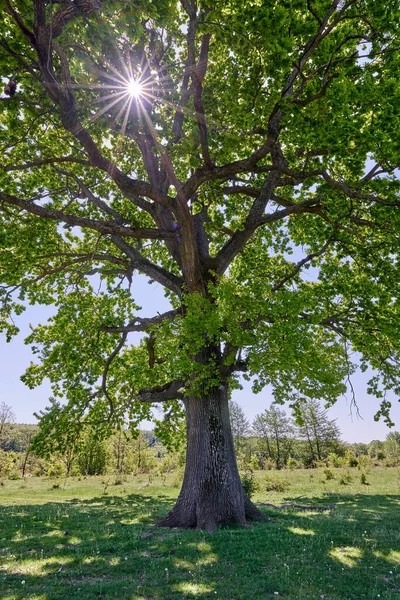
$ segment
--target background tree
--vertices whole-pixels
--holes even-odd
[[[4,402],[0,403],[0,447],[4,447],[2,446],[6,443],[7,433],[10,429],[10,425],[15,422],[15,414],[11,407]]]
[[[368,453],[372,458],[376,458],[380,460],[384,458],[385,456],[385,449],[384,442],[383,442],[379,440],[372,440],[368,445]]]
[[[293,428],[285,412],[277,406],[272,405],[271,407],[255,417],[252,426],[253,432],[259,439],[260,447],[266,456],[275,462],[277,470],[285,465],[290,455],[293,443]]]
[[[400,460],[400,431],[394,431],[389,433],[386,437],[384,444],[384,451],[386,456],[391,459]]]
[[[8,340],[18,330],[11,316],[22,311],[26,303],[56,304],[57,314],[27,337],[39,359],[23,377],[31,388],[48,376],[62,406],[53,406],[54,418],[42,418],[61,432],[80,431],[87,424],[105,435],[128,418],[132,427],[151,415],[152,403],[161,403],[166,414],[158,435],[174,436],[184,415],[187,423],[186,470],[178,502],[161,525],[208,528],[263,517],[245,494],[238,474],[229,422],[228,393],[241,371],[254,378],[254,392],[270,384],[276,400],[300,407],[305,398],[322,398],[329,405],[343,392],[354,369],[351,359],[358,351],[360,367],[376,369],[368,389],[383,400],[379,413],[390,423],[389,406],[383,390],[399,391],[399,182],[394,173],[400,162],[398,141],[400,56],[396,6],[365,0],[227,2],[213,3],[208,0],[165,0],[58,2],[5,0],[0,26],[0,69],[6,85],[1,100],[0,154],[1,322]],[[163,287],[172,309],[153,315],[139,316],[132,279],[137,271]],[[138,347],[128,343],[132,332],[145,334]]]
[[[341,450],[340,431],[335,421],[328,418],[327,411],[322,408],[317,400],[308,400],[300,409],[300,417],[301,421],[297,428],[297,436],[305,441],[305,464],[311,464],[315,465],[316,461],[320,461],[328,456],[329,453],[335,453]]]
[[[246,439],[250,434],[250,425],[249,421],[246,416],[244,411],[241,407],[237,402],[231,400],[229,403],[229,409],[230,421],[232,432],[235,448],[237,454],[243,450],[246,444]]]

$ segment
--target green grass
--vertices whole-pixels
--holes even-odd
[[[131,600],[235,599],[258,600],[280,599],[291,600],[400,600],[400,475],[398,470],[374,468],[367,475],[368,485],[362,485],[358,469],[350,470],[352,481],[347,485],[340,484],[341,470],[332,469],[336,478],[326,481],[323,470],[257,473],[261,489],[254,498],[256,502],[295,502],[303,504],[338,504],[333,513],[264,509],[274,520],[245,528],[222,529],[211,535],[203,532],[157,529],[152,524],[171,507],[178,490],[157,481],[146,487],[146,477],[131,478],[122,485],[108,487],[106,496],[101,478],[68,481],[66,488],[53,489],[51,480],[31,478],[25,482],[8,480],[0,489],[0,600],[106,599]],[[289,487],[283,492],[264,492],[262,488],[266,476],[286,480]]]

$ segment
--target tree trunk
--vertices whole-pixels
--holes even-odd
[[[221,388],[211,388],[203,399],[189,398],[186,403],[187,444],[185,473],[181,491],[176,504],[166,517],[159,522],[158,526],[205,529],[213,532],[217,526],[234,524],[245,525],[248,520],[265,520],[269,519],[253,505],[243,489],[237,466],[229,417],[227,388],[221,385]]]

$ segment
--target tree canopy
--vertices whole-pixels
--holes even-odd
[[[190,436],[190,399],[210,399],[202,419],[213,445],[231,436],[225,424],[217,435],[217,422],[229,420],[227,405],[218,414],[212,410],[237,382],[240,372],[253,377],[255,392],[270,384],[277,402],[289,402],[300,416],[302,401],[318,397],[331,404],[345,391],[355,367],[354,352],[362,369],[374,368],[368,391],[382,400],[379,414],[390,423],[387,389],[399,393],[400,298],[398,140],[400,100],[399,5],[393,0],[382,5],[371,0],[252,0],[248,2],[208,0],[107,1],[97,0],[4,0],[0,28],[0,73],[5,85],[0,104],[0,210],[2,327],[8,339],[18,331],[12,317],[30,303],[53,304],[58,310],[48,323],[34,329],[28,339],[38,357],[23,377],[32,388],[47,377],[53,385],[54,409],[42,417],[51,423],[49,430],[80,428],[85,422],[106,430],[128,418],[133,426],[149,416],[153,403],[163,404],[165,416],[158,427],[165,440],[178,430],[185,406]],[[172,309],[159,315],[138,316],[134,275],[138,271],[163,287]],[[145,335],[136,347],[129,342],[132,331]],[[234,462],[226,460],[230,478]]]

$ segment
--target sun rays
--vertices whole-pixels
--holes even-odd
[[[141,95],[142,94],[144,90],[143,86],[138,79],[133,79],[129,81],[128,80],[127,88],[128,94],[133,97],[137,99],[140,99]]]

